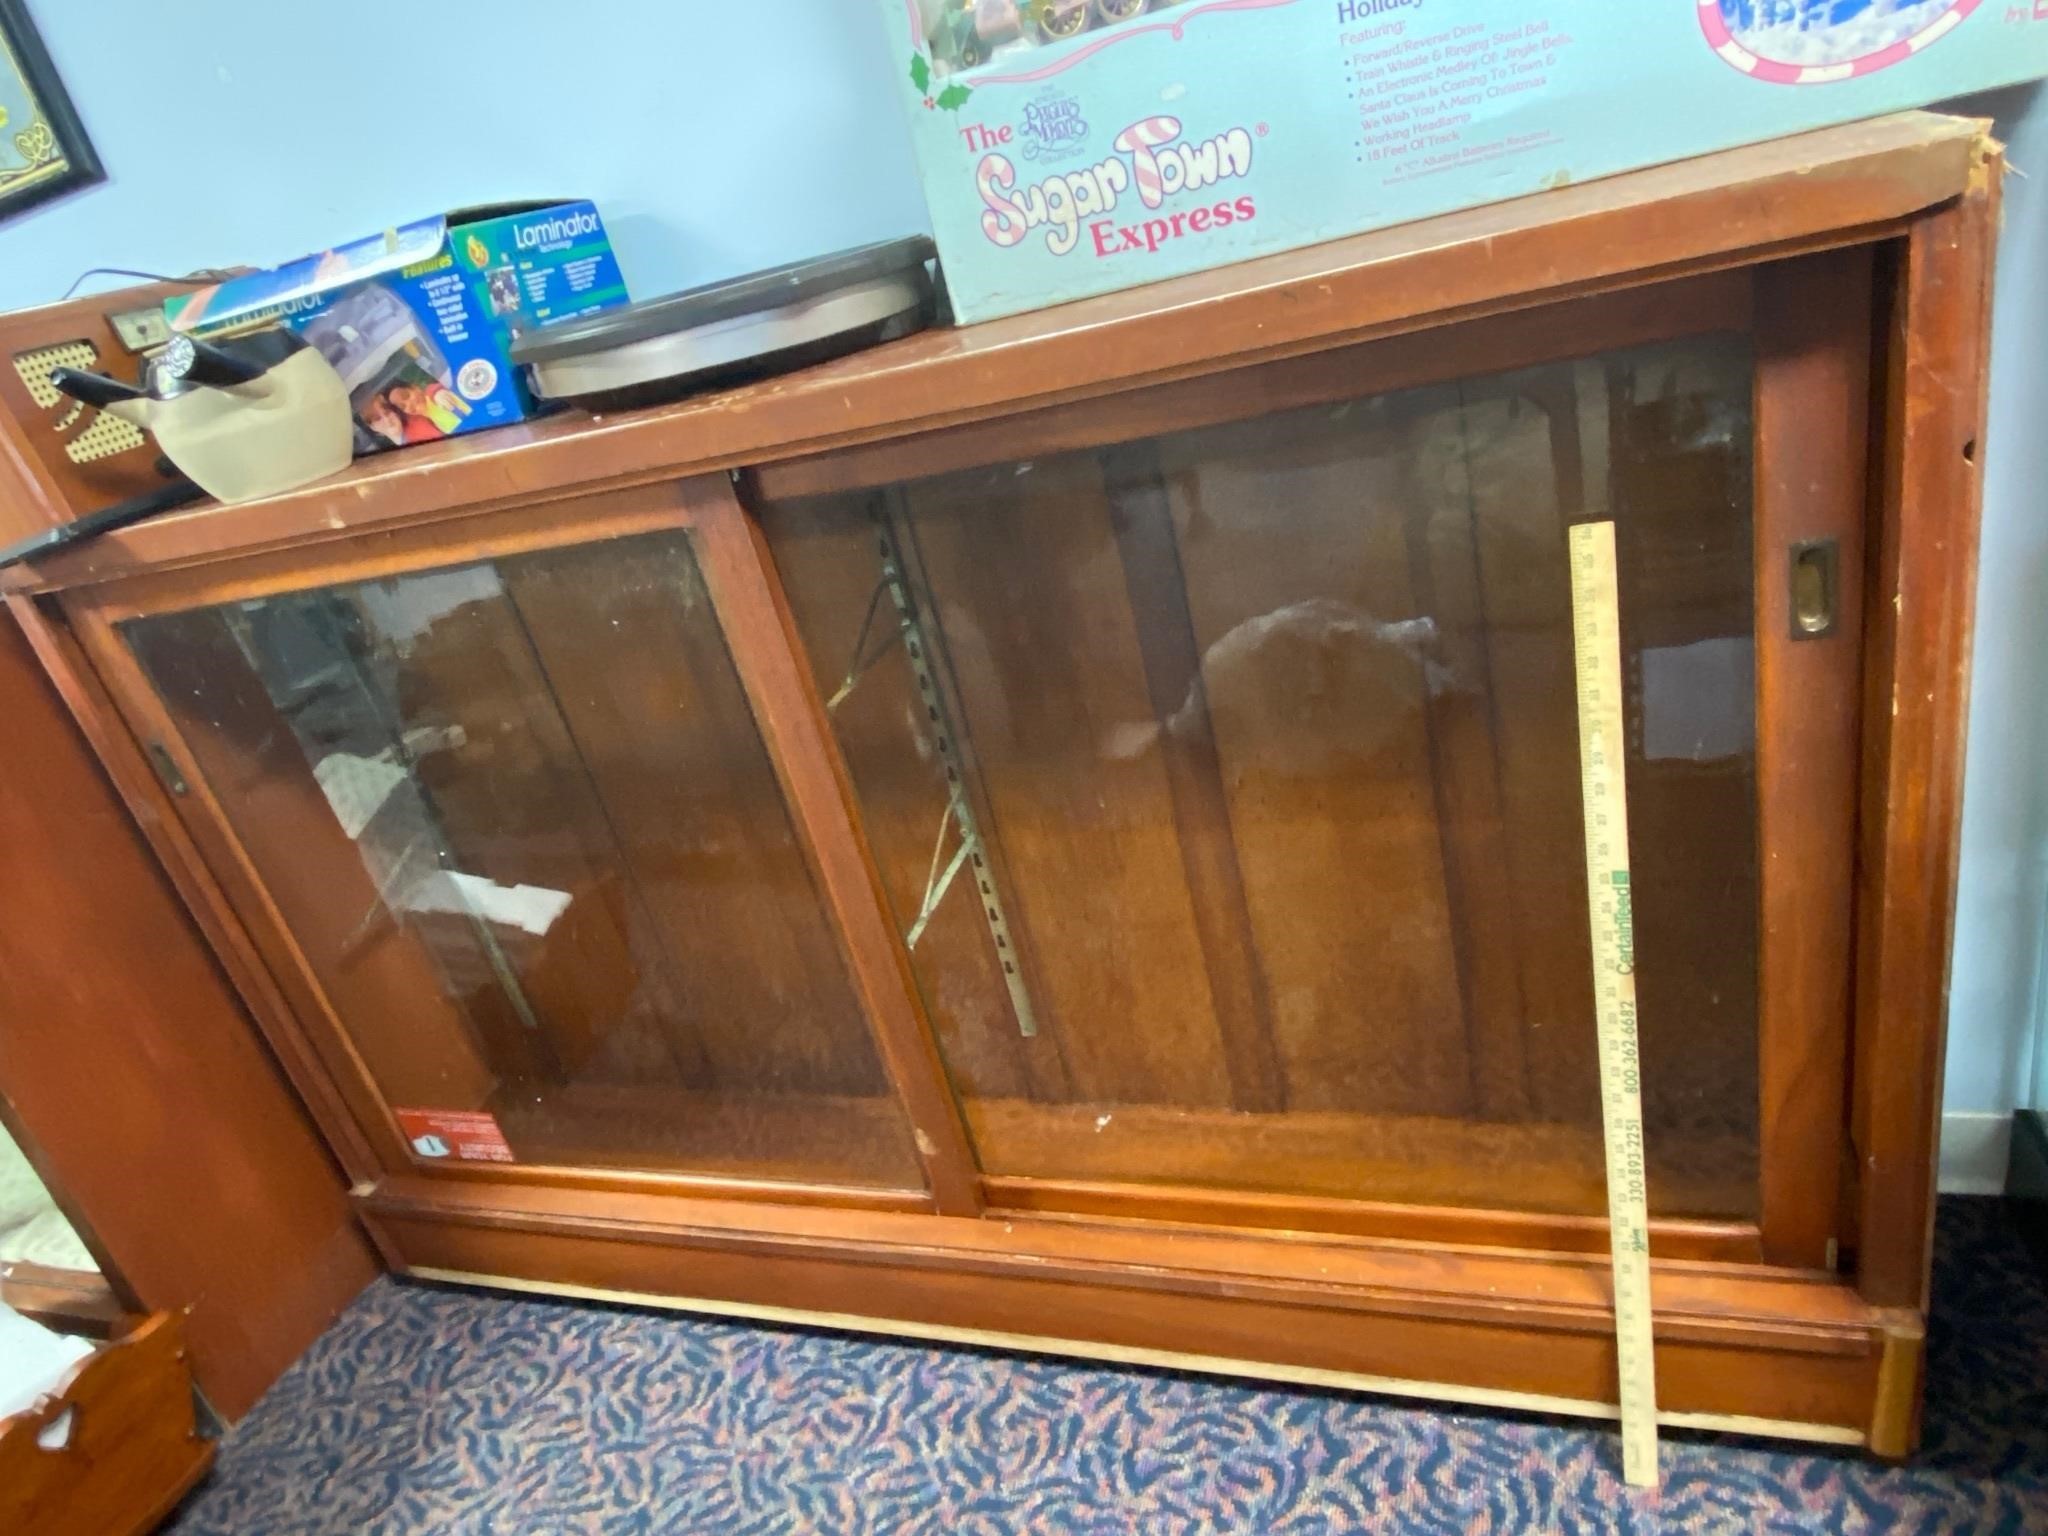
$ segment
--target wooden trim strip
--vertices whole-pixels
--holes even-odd
[[[1899,1459],[1911,1454],[1920,1439],[1926,1357],[1925,1323],[1918,1313],[1908,1313],[1888,1326],[1883,1335],[1882,1351],[1868,1444],[1875,1454]]]
[[[99,1273],[66,1270],[31,1262],[0,1263],[0,1303],[54,1330],[99,1340],[108,1340],[141,1322],[141,1317],[121,1301],[108,1279]]]
[[[1604,1217],[1581,1217],[1274,1194],[1248,1194],[1190,1186],[1163,1186],[995,1175],[984,1178],[984,1192],[992,1215],[1011,1210],[1042,1216],[1183,1224],[1238,1230],[1257,1230],[1399,1242],[1437,1243],[1526,1252],[1604,1255],[1609,1247]],[[1652,1224],[1653,1254],[1660,1259],[1758,1265],[1765,1260],[1758,1227],[1746,1223],[1664,1220]]]
[[[1863,589],[1873,290],[1873,255],[1867,250],[1815,257],[1759,272],[1755,412],[1755,605],[1760,908],[1759,989],[1761,1222],[1766,1255],[1777,1263],[1829,1266],[1840,1219],[1840,1177],[1846,1134]],[[1836,544],[1840,574],[1835,633],[1816,639],[1793,639],[1791,550],[1824,538]]]
[[[1902,264],[1890,362],[1888,445],[1867,608],[1866,727],[1857,947],[1858,1008],[1854,1123],[1860,1138],[1859,1286],[1870,1303],[1925,1311],[1929,1304],[1936,1154],[1946,1038],[1948,964],[1954,924],[1986,410],[1988,334],[2003,155],[1988,142],[1981,150],[1968,196],[1914,225]]]
[[[776,1325],[832,1329],[851,1333],[1173,1371],[1470,1406],[1502,1411],[1613,1421],[1620,1417],[1617,1406],[1597,1401],[1440,1382],[1430,1382],[1107,1343],[731,1301],[567,1285],[417,1266],[406,1271],[414,1280],[726,1318]],[[1732,1415],[1662,1411],[1657,1418],[1662,1427],[1853,1446],[1865,1444],[1862,1432],[1836,1425]]]
[[[1377,339],[1141,389],[1116,399],[1114,411],[1098,398],[906,438],[895,438],[827,454],[764,464],[748,471],[749,499],[778,500],[880,486],[1014,459],[1023,451],[1033,458],[1242,421],[1284,411],[1379,395],[1455,380],[1474,381],[1572,357],[1727,331],[1747,331],[1752,323],[1752,279],[1747,270],[1734,269],[1663,283],[1639,286]]]
[[[699,562],[819,886],[880,1057],[909,1119],[932,1195],[943,1215],[975,1215],[982,1205],[976,1163],[900,936],[890,921],[881,879],[854,810],[854,791],[820,699],[766,544],[725,476],[706,476],[682,484],[681,501],[691,513]]]
[[[454,1185],[478,1183],[582,1190],[594,1194],[637,1194],[666,1195],[689,1199],[911,1214],[932,1214],[936,1207],[927,1191],[866,1186],[782,1181],[760,1178],[575,1165],[472,1163],[410,1164],[411,1171],[420,1177]]]
[[[331,585],[354,583],[689,527],[689,514],[663,486],[644,486],[576,499],[574,517],[565,515],[562,499],[545,500],[390,530],[365,547],[307,552],[286,550],[254,554],[198,568],[183,568],[138,577],[95,597],[95,609],[111,624],[147,614],[243,601]]]

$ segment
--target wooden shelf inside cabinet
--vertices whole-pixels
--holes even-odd
[[[10,602],[352,1173],[364,1218],[391,1264],[419,1275],[1492,1403],[1606,1413],[1615,1394],[1565,546],[1578,524],[1615,525],[1659,1365],[1670,1421],[1908,1450],[1919,1384],[1988,291],[2000,158],[1980,125],[1913,113],[1542,195],[963,331],[936,331],[788,378],[633,414],[554,420],[384,458],[291,496],[138,526],[13,576]]]

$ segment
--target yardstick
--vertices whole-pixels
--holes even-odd
[[[1657,1418],[1649,1259],[1649,1238],[1635,977],[1635,948],[1626,787],[1626,742],[1615,531],[1611,520],[1574,525],[1569,536],[1586,861],[1611,1240],[1612,1273],[1625,1479],[1632,1486],[1654,1487],[1658,1480]]]

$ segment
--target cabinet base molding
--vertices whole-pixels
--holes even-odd
[[[625,1195],[564,1203],[553,1191],[468,1184],[457,1205],[423,1181],[391,1179],[360,1195],[363,1214],[400,1273],[421,1280],[973,1347],[985,1347],[1513,1411],[1612,1420],[1615,1361],[1604,1270],[1597,1258],[1241,1234],[1163,1224],[1053,1221],[1017,1213],[968,1219],[764,1208]],[[1809,1273],[1678,1262],[1657,1265],[1659,1375],[1663,1425],[1904,1452],[1896,1404],[1911,1373],[1889,1318],[1864,1305],[1846,1285]]]
[[[1456,1383],[1411,1381],[1319,1368],[1245,1361],[1198,1353],[1108,1345],[1095,1342],[752,1304],[734,1301],[568,1286],[529,1279],[418,1267],[404,1272],[413,1280],[609,1305],[630,1306],[781,1326],[825,1329],[920,1342],[1010,1351],[1139,1368],[1168,1370],[1507,1411],[1613,1421],[1619,1418],[1617,1405],[1602,1402],[1470,1387]],[[1867,1436],[1852,1428],[1732,1415],[1664,1411],[1657,1416],[1662,1428],[1726,1433],[1850,1446],[1864,1446]]]

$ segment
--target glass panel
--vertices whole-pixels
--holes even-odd
[[[1579,519],[1616,519],[1622,563],[1646,1088],[1654,1206],[1662,1213],[1748,1218],[1757,1212],[1758,929],[1748,344],[1723,337],[1308,409],[1107,450],[1072,453],[771,509],[769,535],[854,776],[885,880],[984,1166],[993,1173],[1595,1214],[1605,1210],[1584,880],[1566,529]]]
[[[685,535],[641,537],[137,620],[124,629],[416,1154],[912,1188],[923,1183],[906,1124],[888,1089]]]

